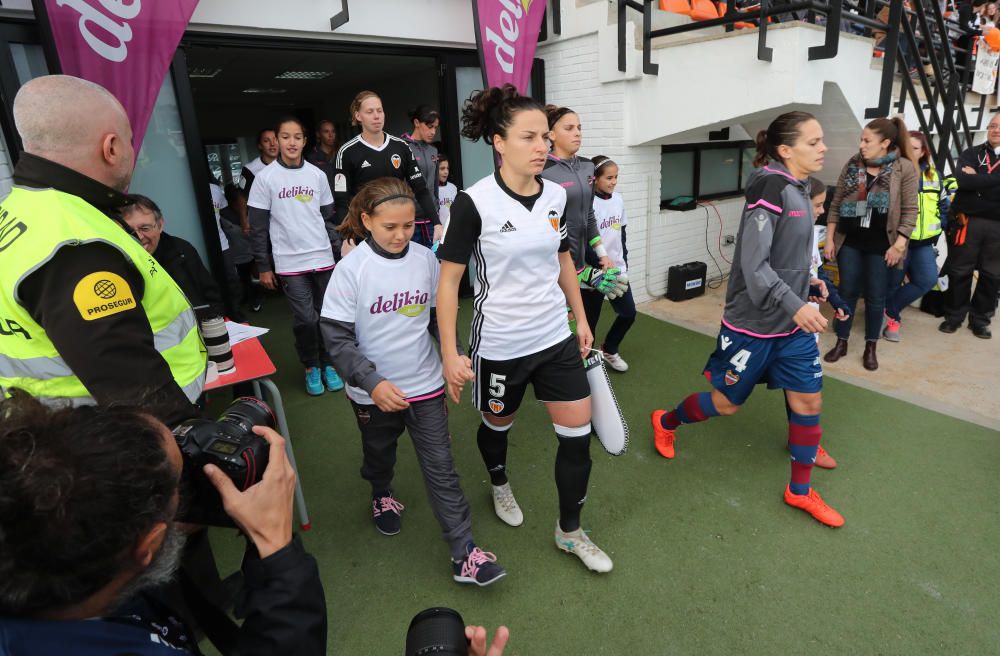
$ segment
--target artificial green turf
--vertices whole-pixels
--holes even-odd
[[[699,373],[714,343],[711,338],[641,315],[621,347],[632,369],[611,379],[632,431],[628,454],[612,458],[593,442],[594,465],[582,523],[614,561],[613,573],[591,574],[574,558],[556,550],[552,537],[558,510],[553,475],[556,441],[543,407],[527,400],[511,432],[510,480],[526,518],[521,528],[510,528],[495,517],[474,435],[480,419],[466,399],[450,413],[453,448],[463,487],[472,506],[477,543],[498,555],[509,576],[491,588],[462,587],[451,580],[448,552],[429,508],[411,444],[402,438],[394,489],[404,506],[402,533],[392,538],[377,533],[371,522],[369,488],[359,475],[361,450],[356,426],[343,392],[312,399],[305,394],[283,299],[272,296],[253,323],[274,328],[262,341],[275,361],[313,527],[303,539],[320,564],[329,612],[329,654],[400,654],[411,616],[429,606],[448,606],[459,610],[468,623],[510,626],[512,637],[506,654],[687,654],[740,653],[881,654],[998,653],[1000,604],[995,587],[1000,576],[997,464],[1000,447],[998,433],[828,378],[824,391],[824,445],[841,464],[835,471],[814,470],[813,482],[826,500],[847,518],[843,529],[829,529],[781,502],[788,473],[785,414],[781,394],[760,388],[738,415],[678,430],[677,457],[668,462],[653,451],[648,419],[651,408],[672,407],[690,392],[709,389]],[[213,540],[223,571],[237,568],[242,545],[232,531],[214,531]],[[614,314],[606,305],[599,337],[603,337]],[[462,319],[467,326],[471,302],[463,302]]]

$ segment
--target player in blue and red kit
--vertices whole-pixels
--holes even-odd
[[[770,388],[784,389],[789,411],[788,447],[791,454],[791,480],[784,493],[785,503],[807,512],[827,526],[840,527],[845,519],[823,501],[809,483],[822,433],[820,425],[822,371],[815,333],[822,332],[828,324],[817,308],[808,303],[810,284],[826,288],[810,271],[813,228],[809,175],[821,170],[826,149],[821,126],[813,116],[804,112],[789,112],[778,117],[757,135],[756,169],[750,176],[717,346],[704,369],[714,390],[690,395],[672,411],[656,410],[651,415],[657,451],[666,458],[674,458],[675,431],[680,425],[701,422],[718,415],[733,415],[747,401],[756,384],[766,382]]]

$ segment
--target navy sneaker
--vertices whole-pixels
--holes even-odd
[[[454,581],[461,583],[471,583],[481,587],[489,586],[507,575],[505,569],[496,562],[497,558],[493,553],[485,552],[476,546],[472,541],[466,545],[466,556],[464,560],[458,562],[452,561]]]
[[[385,535],[390,536],[398,534],[401,529],[401,522],[400,513],[405,507],[393,497],[391,491],[388,494],[380,496],[373,496],[372,501],[372,507],[374,523],[378,531]]]

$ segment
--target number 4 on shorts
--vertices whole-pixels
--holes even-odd
[[[752,354],[749,350],[741,349],[730,359],[730,363],[734,366],[735,371],[738,373],[742,373],[747,367],[748,362]]]

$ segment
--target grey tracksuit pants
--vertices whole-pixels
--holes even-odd
[[[370,482],[375,493],[390,490],[396,458],[397,441],[405,429],[409,432],[423,476],[432,511],[442,528],[444,540],[449,544],[453,560],[464,559],[466,543],[473,541],[471,526],[471,509],[460,486],[451,451],[445,398],[443,394],[434,398],[412,402],[406,411],[384,412],[374,405],[362,405],[352,402],[362,439],[363,452],[362,477]]]
[[[295,347],[302,365],[307,368],[330,365],[328,352],[319,328],[319,320],[326,289],[332,274],[331,270],[310,272],[296,275],[279,275],[279,279],[293,315],[293,331],[295,338]]]

